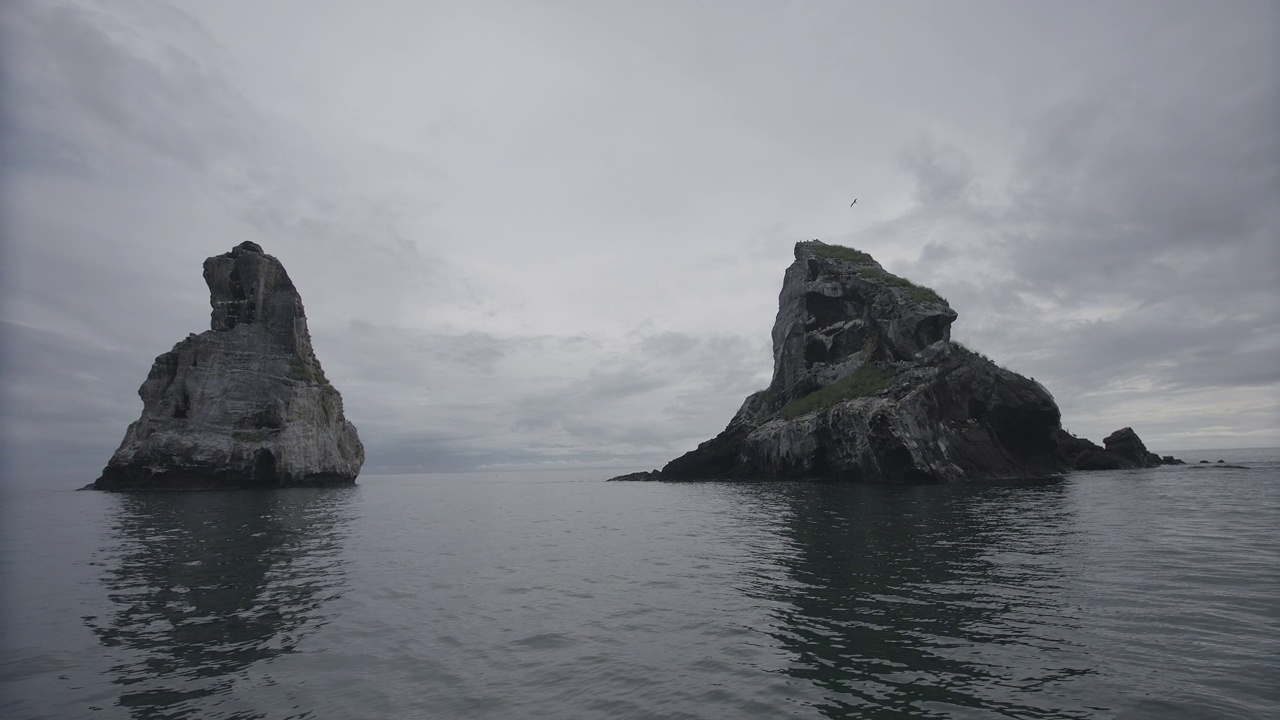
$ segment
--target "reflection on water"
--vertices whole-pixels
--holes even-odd
[[[239,675],[254,664],[294,651],[302,639],[326,623],[323,605],[345,592],[346,572],[341,545],[354,488],[260,492],[147,493],[121,494],[114,532],[116,544],[96,561],[105,568],[103,583],[114,608],[107,616],[83,618],[105,648],[125,648],[129,661],[112,668],[113,681],[126,688],[117,701],[137,718],[185,717],[190,711],[189,701],[229,691]]]
[[[795,483],[601,483],[519,475],[380,479],[350,490],[132,495],[31,491],[9,513],[0,589],[6,599],[0,657],[0,717],[196,718],[423,717],[458,718],[990,718],[1280,718],[1277,692],[1280,478],[1278,471],[1173,469],[1073,475],[1060,485],[1015,488],[889,487]]]
[[[950,717],[999,713],[1014,717],[1089,717],[1097,709],[1068,707],[1057,689],[1093,671],[1074,639],[1077,614],[1062,595],[1074,571],[1063,549],[1071,544],[1073,531],[1062,485],[1020,488],[950,489],[808,484],[764,485],[756,487],[754,505],[766,507],[778,521],[774,535],[784,540],[773,554],[776,576],[756,578],[745,591],[780,608],[772,635],[794,658],[785,672],[820,689],[824,699],[816,706],[827,717]]]

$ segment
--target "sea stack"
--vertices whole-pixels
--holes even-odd
[[[341,396],[327,379],[313,351],[301,298],[281,263],[253,242],[243,242],[227,253],[206,259],[203,266],[212,304],[211,329],[180,341],[172,350],[157,357],[139,393],[144,405],[141,417],[129,427],[120,446],[92,487],[99,490],[261,488],[352,485],[364,461],[364,450],[354,426],[344,418]]]
[[[950,329],[958,314],[933,291],[892,274],[864,252],[814,241],[796,243],[793,264],[786,270],[773,332],[774,372],[769,388],[749,396],[723,432],[658,470],[617,478],[670,480],[748,478],[804,478],[896,483],[942,483],[1000,481],[1053,476],[1072,469],[1061,447],[1060,411],[1050,393],[1037,382],[1007,370],[950,340]]]

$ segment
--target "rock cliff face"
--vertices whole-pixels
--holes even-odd
[[[185,489],[338,485],[353,483],[364,461],[364,451],[354,426],[344,418],[341,397],[325,376],[313,351],[301,299],[280,262],[254,243],[245,241],[228,253],[205,260],[204,277],[211,293],[211,330],[188,337],[157,358],[139,392],[144,405],[141,417],[128,428],[122,443],[92,487],[96,489]]]
[[[1012,480],[1056,475],[1074,468],[1056,404],[1046,388],[950,341],[950,326],[958,316],[940,296],[888,272],[864,252],[814,241],[797,243],[794,262],[786,271],[773,333],[774,371],[770,387],[748,397],[723,433],[655,471],[617,479],[808,478],[900,483],[935,483]]]

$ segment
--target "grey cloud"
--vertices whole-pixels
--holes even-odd
[[[44,480],[56,478],[78,486],[94,480],[141,407],[135,391],[145,378],[148,367],[136,367],[129,352],[88,342],[83,338],[0,321],[0,364],[4,382],[0,389],[0,425],[5,443],[4,454],[15,479]]]
[[[656,344],[676,352],[628,352],[577,378],[561,381],[555,386],[531,392],[519,400],[516,427],[531,429],[551,425],[568,429],[583,443],[622,443],[671,451],[705,439],[721,429],[746,395],[760,387],[770,369],[767,349],[737,336],[695,337],[679,333],[668,333],[639,340],[637,350]],[[646,424],[637,423],[637,415],[646,418]]]
[[[498,362],[510,354],[515,346],[529,342],[524,339],[502,339],[486,333],[471,332],[454,335],[419,331],[361,320],[351,320],[343,327],[333,327],[313,332],[316,344],[325,351],[325,365],[329,372],[352,382],[377,382],[423,388],[452,381],[451,375],[461,371],[478,377],[492,374]]]
[[[1016,265],[1021,277],[1044,283],[1089,282],[1088,274],[1112,280],[1121,268],[1134,273],[1163,261],[1175,264],[1185,252],[1211,249],[1216,253],[1256,253],[1259,245],[1273,248],[1268,272],[1275,272],[1274,230],[1280,218],[1280,138],[1274,77],[1253,67],[1275,53],[1255,40],[1234,48],[1217,49],[1218,72],[1197,80],[1189,58],[1168,69],[1168,73],[1186,72],[1192,76],[1168,89],[1166,94],[1153,94],[1135,82],[1092,97],[1071,99],[1045,112],[1029,126],[1012,182],[1012,220],[1027,224],[1039,241],[1011,248],[1021,252]],[[1258,268],[1242,264],[1237,269],[1248,273]]]
[[[666,332],[645,338],[641,341],[640,351],[645,355],[658,356],[678,356],[688,352],[697,346],[697,340],[688,334],[675,332]]]
[[[177,211],[192,203],[246,222],[271,253],[283,248],[341,256],[358,252],[379,263],[343,263],[336,267],[362,285],[418,282],[424,278],[440,279],[444,264],[436,254],[418,247],[403,216],[424,206],[421,195],[405,188],[420,184],[430,171],[409,156],[368,148],[345,155],[318,152],[313,139],[280,126],[281,121],[260,111],[229,76],[227,56],[200,26],[183,13],[161,4],[123,0],[106,5],[53,2],[20,2],[6,7],[1,34],[7,47],[3,79],[4,161],[12,182],[25,182],[34,175],[50,175],[68,183],[92,180],[100,192],[132,197],[161,193]],[[330,263],[316,265],[330,284],[338,284]],[[378,175],[354,166],[376,163]],[[243,238],[229,238],[228,247]]]
[[[355,321],[339,332],[315,333],[316,346],[330,379],[344,393],[347,414],[369,440],[370,471],[449,471],[546,462],[655,464],[721,429],[743,397],[768,379],[768,347],[734,336],[697,336],[675,332],[631,331],[620,339],[583,336],[496,336],[478,331],[451,335]]]
[[[902,153],[919,189],[916,209],[886,226],[886,246],[897,240],[920,248],[898,271],[939,290],[960,312],[953,334],[999,361],[1044,381],[1070,411],[1082,408],[1076,399],[1087,393],[1094,409],[1134,403],[1133,387],[1169,397],[1207,388],[1254,388],[1275,399],[1280,367],[1280,248],[1274,241],[1280,218],[1280,133],[1276,133],[1276,90],[1268,75],[1240,65],[1267,55],[1257,46],[1218,50],[1218,83],[1200,86],[1193,77],[1155,91],[1118,81],[1091,95],[1060,101],[1032,116],[1018,145],[1003,195],[994,200],[962,191],[967,183],[963,150],[941,150],[937,142],[916,143]],[[952,158],[949,168],[935,158],[944,153]]]
[[[1070,393],[1088,390],[1099,390],[1141,379],[1159,392],[1196,388],[1261,386],[1280,382],[1280,368],[1266,361],[1280,353],[1280,342],[1273,333],[1280,327],[1258,328],[1246,323],[1227,321],[1200,326],[1190,326],[1170,317],[1150,319],[1083,323],[1054,329],[1050,345],[1034,347],[1035,365],[1048,373],[1064,378],[1059,390]],[[1252,347],[1260,329],[1271,336]],[[1019,354],[1014,353],[1010,362],[1019,363]]]
[[[974,172],[968,156],[954,147],[940,143],[932,137],[925,136],[900,151],[900,163],[908,170],[915,180],[916,203],[935,210],[937,206],[951,204],[964,199],[974,179]]]
[[[78,162],[103,175],[161,169],[138,163],[169,163],[204,170],[233,147],[244,145],[252,114],[245,100],[222,74],[187,49],[195,45],[206,56],[215,52],[208,37],[183,15],[156,4],[127,3],[95,6],[21,0],[8,5],[2,16],[8,70],[4,74],[6,132],[11,133],[12,151],[59,164]],[[176,42],[147,42],[155,36],[137,33],[131,23],[139,15],[168,31]]]

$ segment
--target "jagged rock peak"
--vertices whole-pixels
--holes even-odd
[[[202,271],[211,295],[211,330],[188,337],[157,358],[139,392],[144,405],[141,417],[129,427],[121,444],[93,487],[97,489],[170,489],[352,484],[364,461],[364,451],[354,426],[344,418],[342,398],[326,377],[312,347],[301,298],[281,263],[253,242],[244,242],[224,254],[206,259]]]
[[[932,344],[950,339],[950,326],[958,316],[936,292],[890,273],[865,252],[812,240],[795,244],[795,260],[786,271],[779,299],[779,309],[772,332],[774,363],[770,392],[783,403],[804,395],[850,374],[868,363],[907,361]]]
[[[212,310],[211,329],[215,331],[228,331],[239,325],[262,324],[279,331],[291,331],[295,320],[306,320],[300,297],[280,262],[275,258],[265,253],[259,245],[246,240],[227,253],[206,259],[203,266],[204,278],[210,290]]]

